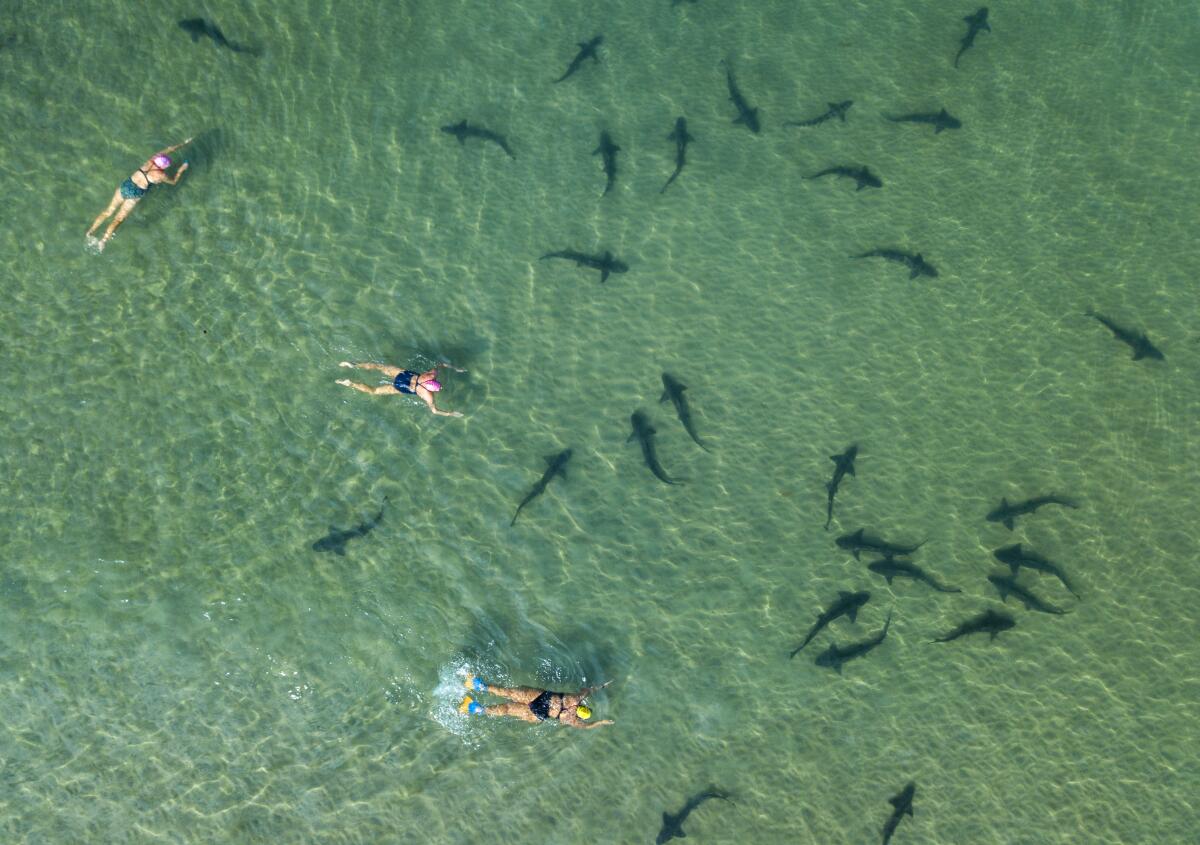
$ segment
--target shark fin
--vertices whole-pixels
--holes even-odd
[[[660,398],[660,403],[667,402],[669,398],[669,391],[664,390]]]
[[[852,623],[856,623],[856,619],[858,610],[858,607],[853,607],[848,613],[849,618]]]
[[[892,585],[893,579],[895,576],[892,574],[887,574],[889,575],[885,575],[885,579],[889,586]]]
[[[1003,524],[1010,530],[1014,530],[1014,521],[1013,517],[1009,516],[1003,520]]]
[[[605,283],[610,274],[610,270],[606,268],[601,270],[601,280],[600,278],[601,283]]]

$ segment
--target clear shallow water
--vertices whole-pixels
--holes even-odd
[[[0,395],[5,421],[0,676],[0,829],[6,842],[468,842],[490,829],[502,842],[652,841],[664,811],[711,783],[735,792],[735,806],[705,804],[685,825],[696,842],[873,841],[896,790],[915,778],[917,812],[894,842],[1186,842],[1196,828],[1197,742],[1197,332],[1194,20],[1171,3],[1097,12],[1066,5],[992,7],[993,32],[951,67],[967,7],[663,3],[597,9],[581,4],[411,4],[400,10],[309,4],[216,4],[203,9],[233,39],[262,47],[257,59],[192,44],[172,22],[202,10],[173,7],[156,33],[139,7],[25,3],[2,18],[3,183],[12,204],[0,237],[7,280]],[[562,686],[615,678],[595,708],[616,727],[587,733],[461,719],[453,712],[466,666],[497,680]],[[1080,604],[1043,578],[1035,590],[1075,612],[1059,619],[1011,608],[1019,626],[996,641],[926,642],[994,601],[990,550],[1023,541],[1063,564],[1081,588]],[[448,378],[444,404],[469,414],[460,422],[336,388],[342,357],[414,363],[446,354],[472,372]],[[181,186],[152,193],[101,258],[84,251],[82,232],[123,177],[154,148],[202,132]],[[873,591],[857,625],[837,622],[809,650],[868,636],[895,610],[888,642],[839,676],[787,655],[839,588]],[[899,540],[930,539],[915,559],[965,595],[880,583],[831,540],[862,525]],[[1043,510],[1010,532],[981,518],[999,500],[1055,491],[1078,497],[1080,510]],[[688,483],[670,488],[652,478],[627,435],[630,412],[651,412],[663,465]],[[684,380],[711,455],[696,448],[658,397],[663,368]],[[1137,362],[1083,311],[1089,306],[1150,333],[1167,362]],[[606,249],[632,265],[601,287],[593,273],[536,258],[549,249]],[[842,484],[833,532],[821,531],[830,454],[859,442],[858,476]],[[919,248],[942,274],[910,283],[900,267],[845,257],[878,246]],[[571,473],[507,525],[547,453],[574,447]],[[312,540],[370,517],[387,496],[385,521],[341,558],[311,552]],[[720,57],[764,118],[760,137],[730,124]],[[869,164],[886,182],[878,193],[802,175],[838,162]],[[945,106],[965,122],[954,134],[886,123],[879,115]],[[517,157],[437,132],[462,117],[507,134]],[[555,87],[574,42],[604,32],[604,62]],[[697,139],[682,176],[661,196],[674,151],[664,137],[680,113]],[[617,186],[607,198],[594,148],[602,127],[623,147]],[[856,100],[846,126],[781,129],[841,97]]]

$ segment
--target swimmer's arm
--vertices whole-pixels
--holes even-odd
[[[432,393],[422,387],[418,387],[419,397],[427,404],[429,408],[435,415],[444,416],[459,417],[464,416],[459,412],[450,412],[438,409],[435,404]]]
[[[181,165],[177,170],[174,178],[165,180],[167,184],[169,184],[173,186],[177,184],[183,174],[189,167],[189,163],[185,161]]]
[[[572,709],[561,712],[559,717],[559,721],[572,727],[583,729],[590,729],[606,725],[614,724],[613,720],[601,720],[593,722],[585,721],[578,718]]]
[[[162,149],[154,155],[164,155],[175,151],[189,144],[194,139],[190,137],[181,143]],[[152,163],[153,155],[150,160]]]

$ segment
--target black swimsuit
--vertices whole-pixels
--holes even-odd
[[[138,172],[142,174],[147,184],[145,188],[138,185],[129,177],[120,185],[120,193],[123,199],[140,199],[156,184],[149,180],[146,170],[139,168]]]
[[[415,395],[416,391],[410,385],[413,378],[420,374],[412,371],[402,370],[395,378],[393,382],[395,389],[401,393]]]
[[[539,696],[529,703],[529,710],[541,721],[545,720],[549,717],[551,701],[556,694],[548,691],[543,691]]]

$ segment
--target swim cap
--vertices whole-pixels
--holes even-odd
[[[575,712],[577,717],[583,720],[591,719],[592,712],[588,706],[580,704],[576,708]]]
[[[418,382],[418,384],[431,392],[436,392],[440,391],[442,387],[438,381],[434,379],[430,379],[424,382]]]
[[[162,154],[157,154],[151,159],[160,169],[165,169],[171,166],[172,162],[171,158],[169,156]]]

